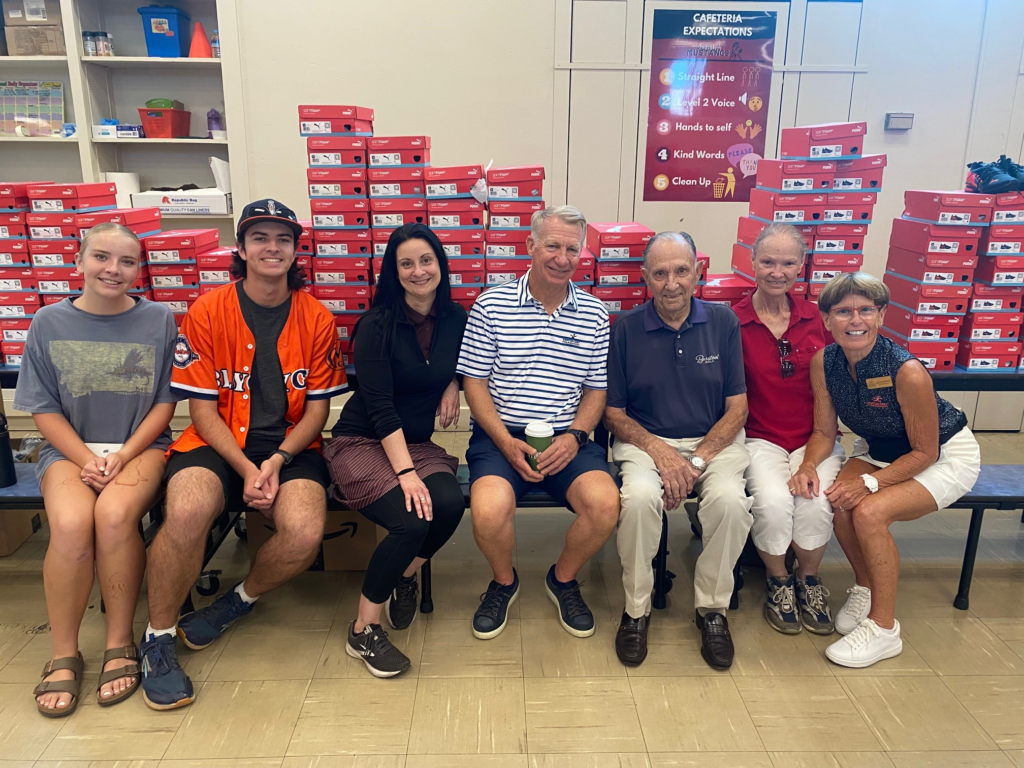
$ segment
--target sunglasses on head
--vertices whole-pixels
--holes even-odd
[[[795,374],[795,367],[793,362],[787,359],[793,350],[790,340],[784,338],[778,340],[778,348],[781,360],[781,377],[785,379]]]

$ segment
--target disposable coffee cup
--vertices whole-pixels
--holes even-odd
[[[525,442],[533,448],[539,454],[552,444],[554,433],[553,427],[548,423],[544,422],[535,422],[527,425],[525,431]],[[528,457],[528,462],[533,470],[537,472],[537,462],[535,457]]]

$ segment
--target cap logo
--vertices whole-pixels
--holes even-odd
[[[269,199],[268,204],[268,211],[271,216],[276,216],[277,214],[275,201]]]

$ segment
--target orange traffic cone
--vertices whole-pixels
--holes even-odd
[[[196,22],[194,26],[189,54],[189,58],[213,58],[213,51],[201,22]]]

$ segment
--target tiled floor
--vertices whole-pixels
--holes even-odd
[[[398,680],[376,681],[344,653],[344,633],[357,601],[361,574],[307,573],[262,600],[254,615],[205,652],[181,652],[199,692],[195,705],[169,713],[149,712],[139,695],[112,710],[100,709],[90,695],[68,720],[47,720],[36,714],[30,691],[50,650],[41,578],[45,530],[0,564],[0,767],[161,768],[717,768],[938,768],[942,766],[1024,768],[1024,532],[1019,513],[987,513],[969,612],[952,608],[967,527],[966,512],[946,511],[896,528],[903,561],[898,614],[904,629],[904,654],[866,670],[839,669],[824,660],[823,650],[833,638],[779,635],[760,616],[762,574],[750,569],[739,609],[730,618],[738,652],[731,671],[716,674],[701,661],[690,584],[697,547],[682,512],[670,516],[670,568],[678,575],[667,610],[654,612],[647,662],[627,670],[614,657],[613,638],[622,603],[619,564],[613,541],[584,569],[584,594],[599,620],[596,636],[580,641],[562,631],[541,585],[544,573],[559,551],[569,513],[553,509],[519,514],[517,564],[524,587],[505,633],[489,643],[473,639],[468,622],[489,576],[473,541],[468,517],[435,566],[435,611],[391,638],[412,658],[413,670]],[[97,593],[81,631],[87,681],[94,683],[104,640]],[[980,435],[987,463],[1024,463],[1024,435]],[[834,542],[822,571],[837,608],[853,577]],[[231,537],[215,561],[225,583],[246,570],[246,546]],[[442,437],[450,451],[463,452],[466,433]],[[140,632],[147,614],[143,604],[138,614]]]

